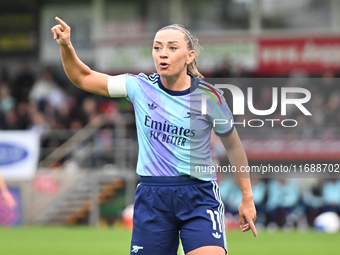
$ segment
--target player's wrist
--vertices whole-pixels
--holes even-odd
[[[242,194],[242,202],[244,203],[253,202],[253,194]]]
[[[73,49],[73,47],[71,42],[66,42],[68,43],[64,43],[60,44],[60,47],[65,51],[72,51]]]

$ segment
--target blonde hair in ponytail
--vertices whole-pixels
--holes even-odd
[[[200,78],[204,78],[204,76],[198,71],[197,62],[197,56],[199,55],[200,49],[201,46],[199,45],[198,38],[193,36],[188,30],[184,28],[184,26],[178,24],[174,24],[161,28],[159,31],[170,29],[176,29],[181,31],[184,33],[187,43],[188,49],[191,50],[195,51],[195,58],[187,67],[187,73],[197,77]]]

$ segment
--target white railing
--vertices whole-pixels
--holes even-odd
[[[94,135],[98,133],[103,126],[108,123],[107,120],[109,116],[103,114],[95,117],[85,126],[77,131],[68,130],[68,133],[64,130],[47,132],[42,136],[42,140],[51,139],[55,139],[55,137],[64,137],[72,136],[68,139],[57,148],[43,147],[41,149],[42,159],[40,162],[40,167],[49,167],[59,163],[66,158],[72,159],[80,164],[94,156],[98,150],[95,146],[96,146],[92,139]],[[129,165],[129,162],[136,160],[138,150],[137,147],[137,143],[136,139],[128,138],[126,125],[134,124],[134,118],[131,114],[115,115],[114,124],[114,129],[109,129],[115,136],[111,143],[113,148],[106,148],[105,153],[110,153],[110,157],[114,160],[115,164],[120,167],[125,168]]]

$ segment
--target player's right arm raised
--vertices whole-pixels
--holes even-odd
[[[63,21],[57,17],[55,19],[60,24],[55,26],[50,30],[54,33],[54,38],[60,46],[61,56],[63,64],[64,69],[66,74],[73,84],[79,88],[89,92],[97,94],[106,96],[110,96],[108,90],[107,83],[108,75],[91,70],[87,65],[86,65],[78,58],[70,40],[71,28]]]

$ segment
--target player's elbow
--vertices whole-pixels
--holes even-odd
[[[77,81],[75,85],[79,88],[88,92],[96,94],[105,96],[109,96],[109,94],[107,84],[107,75],[90,70],[90,72],[86,74],[81,76],[81,78]]]
[[[91,74],[91,70],[82,70],[81,72],[77,74],[73,73],[67,74],[68,77],[73,84],[77,87],[81,89],[86,90],[88,81],[89,80],[88,78]]]

